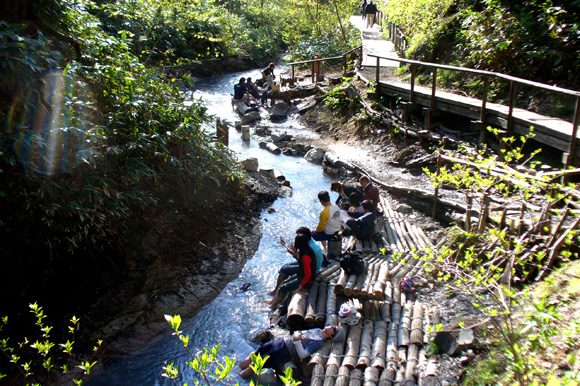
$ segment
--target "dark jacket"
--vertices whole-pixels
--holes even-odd
[[[377,8],[376,4],[372,3],[369,3],[365,8],[365,13],[368,14],[376,14],[377,12]]]
[[[377,187],[371,182],[369,182],[365,187],[363,190],[364,196],[364,200],[368,200],[372,201],[374,208],[375,212],[377,210],[378,204],[380,201],[380,193]]]
[[[239,83],[234,85],[234,94],[233,98],[236,100],[241,100],[243,97],[247,89],[245,83],[243,84],[239,84]]]
[[[375,214],[372,212],[368,212],[356,219],[350,220],[347,221],[347,225],[352,229],[352,232],[357,239],[362,240],[367,239],[372,236],[374,232]]]

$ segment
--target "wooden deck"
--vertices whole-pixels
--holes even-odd
[[[387,385],[396,382],[414,382],[428,375],[417,371],[426,367],[427,361],[425,350],[431,337],[427,327],[439,323],[439,308],[429,307],[419,301],[418,295],[402,293],[398,285],[403,277],[415,277],[421,273],[424,265],[420,258],[432,244],[420,228],[406,221],[403,215],[393,210],[383,199],[381,204],[384,214],[379,220],[380,237],[375,241],[354,242],[349,246],[361,252],[367,268],[365,273],[358,275],[347,275],[337,262],[321,271],[316,282],[307,293],[295,293],[291,299],[287,315],[288,325],[294,329],[308,328],[339,323],[338,308],[346,301],[356,306],[362,316],[359,323],[353,326],[345,325],[346,339],[342,342],[328,343],[311,357],[306,370],[311,377],[311,385],[319,386],[376,385]]]
[[[541,115],[518,108],[514,108],[512,129],[516,134],[523,135],[528,134],[530,126],[534,127],[535,136],[534,140],[564,152],[569,151],[573,123],[561,119]],[[438,90],[435,96],[435,109],[463,116],[475,121],[479,120],[482,102],[478,99]],[[486,107],[486,124],[507,130],[509,108],[508,106],[487,102]],[[387,81],[380,81],[378,89],[381,94],[400,97],[405,100],[410,100],[410,83],[389,80]],[[414,104],[425,109],[431,107],[431,88],[415,85],[414,90]],[[363,80],[368,81],[368,74],[359,71],[359,75]],[[576,148],[576,159],[580,158],[580,148]],[[579,131],[576,138],[580,138]]]

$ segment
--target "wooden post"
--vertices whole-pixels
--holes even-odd
[[[434,219],[436,218],[437,204],[438,200],[439,184],[437,183],[435,187],[432,209],[432,218]],[[436,176],[438,176],[440,172],[441,162],[441,155],[439,152],[437,156]]]
[[[415,78],[415,69],[414,65],[411,65],[411,85],[409,98],[409,102],[413,104],[414,98]]]
[[[573,124],[568,154],[564,168],[568,169],[571,165],[574,166],[576,147],[578,126],[580,123],[580,96],[576,98],[576,105],[574,117],[572,124]],[[570,176],[565,174],[562,178],[563,183],[567,183],[570,177]]]
[[[376,57],[376,79],[377,91],[379,87],[380,75],[380,57]]]
[[[343,54],[343,76],[346,76],[347,72],[347,55],[345,54]]]
[[[430,108],[433,109],[435,108],[436,102],[435,98],[436,88],[437,72],[437,68],[434,68],[433,71],[432,87],[430,104]]]
[[[471,214],[472,208],[473,198],[470,194],[466,194],[466,204],[465,225],[465,231],[470,232],[471,228]]]
[[[513,110],[514,108],[517,85],[514,81],[510,81],[509,100],[509,110],[508,114],[507,131],[511,131],[513,124]]]
[[[292,84],[294,84],[295,80],[295,66],[296,65],[292,64],[291,69],[292,78],[291,79]]]
[[[488,92],[489,82],[489,78],[486,76],[484,76],[484,86],[482,98],[482,104],[480,114],[480,120],[482,123],[485,122],[486,114],[486,108]]]

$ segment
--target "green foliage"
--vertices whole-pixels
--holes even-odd
[[[184,334],[180,329],[182,319],[180,315],[165,315],[165,318],[173,332],[173,335],[177,337],[182,344],[190,359],[185,363],[195,372],[195,377],[192,382],[196,385],[216,385],[222,382],[229,381],[231,372],[235,364],[235,360],[227,356],[222,359],[218,358],[219,345],[210,348],[206,348],[200,353],[194,353],[188,348],[189,336]],[[250,366],[259,380],[261,375],[265,372],[264,366],[269,356],[263,358],[258,354],[251,353],[252,362]],[[169,379],[176,380],[179,376],[179,371],[174,362],[166,363],[164,367],[162,376]],[[296,386],[302,383],[293,379],[292,369],[288,368],[283,376],[279,377],[285,386]],[[250,385],[260,385],[251,380]]]
[[[54,326],[47,324],[47,316],[42,308],[37,303],[29,304],[29,310],[35,321],[36,330],[32,337],[17,338],[13,336],[9,336],[6,330],[8,326],[8,316],[0,317],[0,350],[9,361],[11,367],[18,375],[11,376],[24,378],[29,385],[29,382],[53,384],[63,384],[67,380],[79,385],[90,375],[91,370],[97,362],[92,359],[102,344],[102,340],[98,340],[93,347],[91,356],[85,359],[81,358],[75,350],[75,344],[74,337],[79,328],[79,319],[72,315],[70,319],[64,334],[67,338],[65,342],[59,344],[51,335]],[[0,379],[7,377],[6,369],[2,369],[0,373]]]
[[[353,107],[358,97],[354,98],[349,97],[348,88],[352,86],[347,83],[336,87],[326,94],[324,98],[324,102],[330,109],[338,111],[344,111]]]
[[[480,362],[475,370],[469,372],[467,384],[481,384],[500,379],[503,384],[516,381],[520,384],[530,384],[544,381],[551,376],[539,363],[540,357],[554,348],[554,336],[559,333],[560,337],[573,335],[574,328],[563,328],[562,317],[558,312],[554,303],[532,295],[529,287],[521,289],[521,284],[526,283],[552,263],[557,251],[546,247],[547,251],[537,247],[537,238],[544,232],[550,232],[550,227],[546,230],[539,227],[543,223],[556,223],[562,220],[560,212],[550,208],[567,207],[569,199],[565,193],[566,187],[553,183],[547,177],[541,178],[517,171],[513,164],[528,163],[535,154],[525,158],[523,150],[526,141],[533,136],[533,129],[528,135],[517,138],[510,137],[500,139],[502,150],[499,156],[489,154],[485,148],[475,152],[465,147],[457,149],[463,158],[450,158],[456,162],[449,168],[445,165],[434,172],[424,169],[436,186],[446,186],[461,190],[468,196],[480,198],[480,208],[484,208],[490,195],[506,197],[506,205],[519,204],[523,207],[533,199],[534,204],[543,205],[544,211],[524,232],[522,223],[517,226],[506,226],[505,220],[496,222],[497,226],[491,226],[480,217],[479,226],[474,230],[469,223],[464,229],[453,228],[447,242],[424,258],[427,262],[425,268],[433,273],[437,280],[448,285],[451,291],[464,293],[470,296],[474,306],[493,326],[494,344],[506,366],[500,370],[491,358]],[[563,261],[569,261],[573,256],[567,245],[561,249],[557,257]],[[566,236],[578,234],[575,229],[569,228]],[[499,134],[496,130],[489,128],[490,133]],[[554,195],[549,192],[553,189],[559,193]]]

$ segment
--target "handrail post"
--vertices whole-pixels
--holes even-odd
[[[488,92],[489,80],[488,76],[484,76],[484,86],[482,98],[482,104],[480,114],[480,121],[484,123],[486,116],[486,108]]]
[[[409,102],[413,104],[414,98],[415,78],[415,69],[414,65],[411,65],[411,85],[409,98]]]
[[[346,76],[347,72],[347,55],[345,54],[343,54],[343,65],[344,63],[343,72],[343,76]]]
[[[378,90],[380,78],[380,57],[377,56],[376,59],[376,78],[377,90]]]
[[[292,64],[291,69],[291,81],[293,85],[295,82],[295,66],[296,65]]]
[[[570,165],[574,163],[575,157],[577,137],[578,127],[580,123],[580,97],[576,97],[576,104],[573,122],[572,132],[570,142],[568,154],[564,168],[568,169]],[[563,183],[567,183],[570,177],[569,175],[564,175],[562,179]]]
[[[435,108],[436,102],[435,96],[436,90],[437,70],[437,68],[434,68],[432,73],[433,75],[432,84],[432,88],[430,104],[430,108],[433,109]]]
[[[508,114],[507,131],[511,131],[513,124],[513,112],[515,100],[516,90],[517,86],[515,82],[512,80],[510,81],[509,100],[509,109]]]

